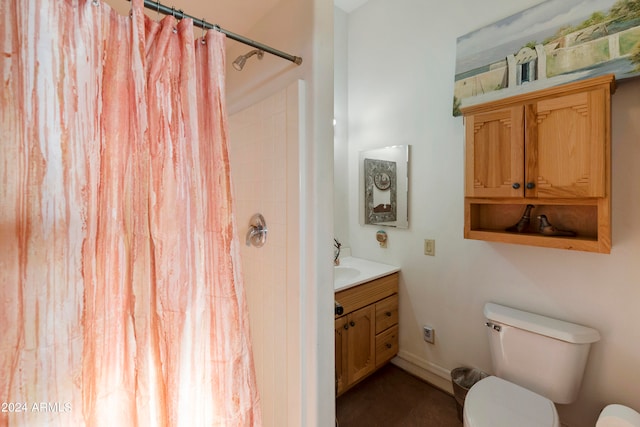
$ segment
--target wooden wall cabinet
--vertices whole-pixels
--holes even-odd
[[[611,185],[611,117],[610,97],[616,88],[613,74],[571,83],[461,109],[465,119],[465,238],[606,253],[610,253],[611,241],[610,209]],[[545,236],[537,232],[539,223],[536,217],[543,213],[555,227],[575,231],[576,237]],[[529,204],[534,205],[530,228],[526,233],[506,232],[506,228],[516,224]]]
[[[396,355],[398,351],[398,272],[336,293],[335,299],[344,309],[343,314],[335,317],[335,347],[336,391],[339,395],[372,373]]]

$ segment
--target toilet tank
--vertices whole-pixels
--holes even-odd
[[[581,384],[591,343],[600,340],[598,330],[568,322],[488,302],[484,308],[494,371],[496,376],[517,384],[546,397],[554,402],[562,404],[571,403],[576,400]]]

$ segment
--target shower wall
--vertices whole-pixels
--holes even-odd
[[[303,82],[296,81],[284,89],[229,117],[231,174],[235,191],[237,225],[243,244],[241,249],[242,265],[247,296],[258,387],[260,393],[264,427],[299,426],[302,418],[301,355],[300,307],[299,162],[300,122],[303,116],[298,112],[303,103],[298,101],[303,92]],[[267,223],[268,233],[266,244],[260,248],[245,246],[244,240],[251,216],[258,212],[263,214]]]

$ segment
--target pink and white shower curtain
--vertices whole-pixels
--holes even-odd
[[[144,15],[142,0],[133,0],[131,16],[121,16],[99,0],[4,0],[0,2],[1,85],[0,90],[0,402],[0,426],[190,426],[261,426],[239,255],[239,242],[231,197],[224,88],[224,35],[211,31],[195,42],[191,20],[176,21],[171,15],[158,24]]]

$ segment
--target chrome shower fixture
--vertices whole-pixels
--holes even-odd
[[[262,59],[263,55],[264,55],[264,51],[256,49],[254,49],[243,55],[238,56],[232,64],[235,69],[239,71],[241,71],[243,68],[245,64],[247,59],[254,55],[257,55],[258,59]]]

